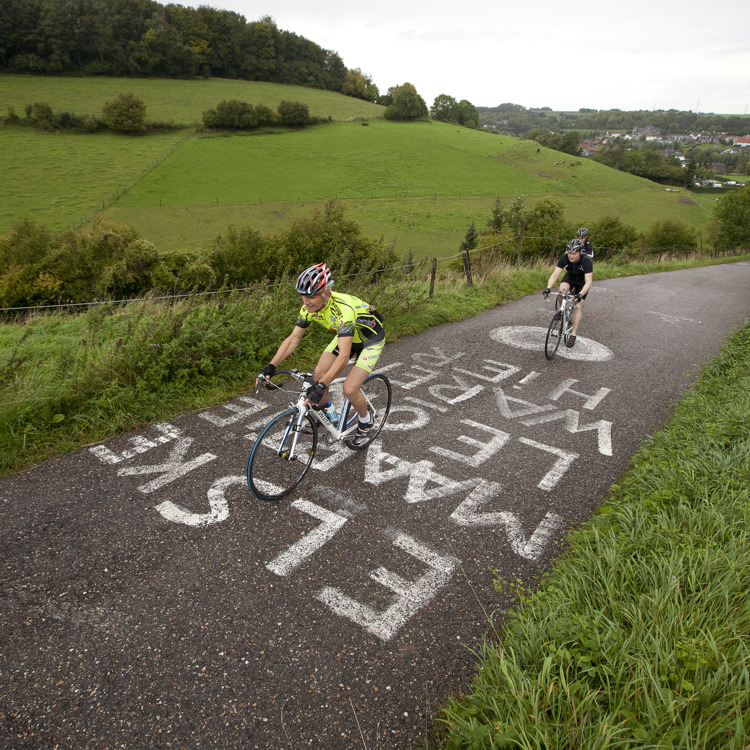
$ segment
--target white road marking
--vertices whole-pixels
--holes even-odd
[[[104,463],[108,463],[113,465],[143,453],[165,443],[177,438],[181,435],[181,431],[170,424],[165,422],[154,426],[162,434],[154,439],[150,440],[142,436],[135,436],[127,440],[134,446],[117,454],[103,445],[100,445],[89,448],[90,452],[95,455]]]
[[[325,586],[315,597],[324,603],[334,612],[355,622],[383,641],[389,641],[406,622],[428,603],[449,580],[460,562],[456,558],[441,554],[403,532],[393,532],[393,545],[427,565],[429,570],[412,582],[382,566],[370,572],[370,578],[394,592],[394,602],[384,610],[379,611],[356,600],[336,588]]]
[[[228,476],[215,480],[207,493],[210,509],[209,513],[199,514],[188,511],[172,501],[164,501],[155,508],[166,520],[194,527],[199,527],[221,522],[227,519],[229,515],[229,508],[225,493],[228,487],[234,485],[246,485],[246,476]]]
[[[302,564],[335,535],[340,528],[347,522],[347,517],[328,510],[309,501],[300,499],[293,502],[291,506],[321,521],[321,524],[313,529],[266,565],[268,570],[282,577],[287,576]]]
[[[193,441],[192,437],[180,437],[176,442],[167,460],[161,464],[123,468],[118,471],[118,476],[133,476],[160,473],[161,476],[137,488],[142,492],[148,494],[181,477],[193,470],[217,458],[215,454],[205,453],[188,461],[184,460],[186,453]]]
[[[547,329],[534,326],[509,326],[494,329],[489,334],[492,339],[499,343],[522,349],[536,351],[543,355]],[[557,352],[557,356],[581,361],[600,362],[608,361],[614,357],[614,353],[605,346],[592,340],[578,336],[574,347],[570,349],[561,345]]]
[[[563,526],[563,518],[549,511],[527,541],[520,519],[517,514],[506,511],[485,513],[480,511],[482,506],[501,492],[501,486],[493,482],[485,482],[474,490],[452,513],[451,518],[456,524],[466,527],[477,526],[483,527],[494,526],[503,526],[508,540],[514,552],[525,559],[538,560],[555,530]]]

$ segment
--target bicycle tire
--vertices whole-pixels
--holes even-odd
[[[366,440],[360,444],[355,444],[353,435],[344,439],[345,445],[352,450],[361,450],[367,448],[376,438],[385,425],[390,409],[392,397],[392,388],[389,380],[384,374],[376,373],[370,375],[362,385],[361,390],[368,403],[368,409],[373,416],[373,426]],[[350,404],[347,409],[345,424],[349,423],[350,419],[357,416],[357,412]]]
[[[297,487],[309,470],[317,448],[318,434],[317,424],[308,413],[305,417],[301,431],[295,427],[299,416],[299,409],[295,407],[276,416],[262,431],[253,446],[247,463],[247,480],[250,491],[256,498],[266,501],[278,500],[290,493]],[[290,460],[289,456],[295,435],[298,436],[294,457]]]
[[[553,316],[548,328],[545,343],[545,355],[547,359],[551,360],[555,355],[562,339],[564,331],[564,327],[565,321],[562,312],[556,312]]]

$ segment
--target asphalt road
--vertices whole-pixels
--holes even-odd
[[[404,748],[421,746],[432,710],[467,687],[477,666],[476,649],[509,604],[492,583],[495,577],[532,586],[560,551],[565,532],[590,517],[639,446],[662,425],[704,364],[717,354],[724,335],[750,315],[750,263],[735,264],[594,283],[576,347],[547,362],[542,347],[552,305],[537,295],[387,346],[380,363],[394,384],[394,404],[388,428],[366,452],[323,450],[299,492],[277,504],[252,498],[244,481],[245,463],[257,429],[283,404],[276,393],[248,394],[217,407],[120,436],[0,481],[0,746],[10,748]]]

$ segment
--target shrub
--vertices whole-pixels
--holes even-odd
[[[645,236],[647,246],[652,253],[658,253],[665,250],[669,251],[686,252],[695,250],[697,243],[697,231],[692,227],[681,221],[673,219],[666,219],[654,223],[649,229]]]
[[[160,261],[159,256],[153,244],[145,240],[139,239],[128,245],[123,256],[115,259],[113,263],[104,268],[97,284],[97,290],[101,296],[117,299],[137,296],[144,293],[157,286],[155,282]]]
[[[281,275],[283,268],[283,261],[270,241],[255,230],[249,227],[236,228],[230,225],[225,235],[221,235],[216,238],[209,249],[206,260],[211,270],[216,283],[228,286],[236,286],[267,278],[276,278]]]
[[[5,125],[20,125],[20,117],[15,113],[15,107],[9,106],[8,111],[8,116],[5,121]]]
[[[119,94],[115,99],[106,103],[103,108],[103,117],[105,125],[110,129],[116,132],[127,133],[142,132],[146,127],[145,122],[146,104],[133,93]]]
[[[384,112],[385,119],[390,120],[397,120],[404,121],[422,119],[426,119],[429,115],[429,111],[426,104],[413,85],[407,82],[402,85],[395,88],[393,95],[392,103],[387,106]]]
[[[258,125],[258,117],[252,105],[238,100],[222,100],[215,108],[207,111],[203,114],[203,122],[205,127],[212,129],[252,129]]]
[[[589,234],[595,247],[604,250],[604,258],[609,258],[616,251],[621,251],[634,246],[638,239],[638,233],[635,227],[625,224],[617,216],[607,216],[589,225]],[[601,251],[596,254],[601,259]]]
[[[36,102],[31,105],[30,113],[30,117],[37,122],[38,126],[44,128],[48,128],[52,126],[53,116],[53,112],[51,106],[45,102]]]
[[[746,185],[744,187],[723,196],[716,208],[711,220],[710,229],[713,238],[720,248],[750,247],[750,186]]]
[[[308,105],[303,103],[297,102],[282,101],[278,106],[279,120],[284,125],[297,126],[306,125],[310,121],[310,117]]]

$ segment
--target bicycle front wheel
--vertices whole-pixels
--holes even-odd
[[[247,464],[247,481],[252,494],[259,499],[266,501],[278,500],[293,491],[307,473],[313,461],[318,440],[317,425],[310,415],[306,414],[300,425],[299,409],[295,407],[277,416],[264,428],[252,448]]]
[[[554,314],[547,331],[545,346],[545,352],[546,358],[551,360],[554,357],[564,333],[563,328],[565,322],[563,314],[559,311]]]
[[[390,410],[392,396],[391,383],[385,375],[377,373],[370,375],[361,387],[361,391],[367,401],[367,407],[373,421],[373,425],[366,439],[361,442],[356,442],[353,435],[344,440],[346,446],[353,450],[360,450],[368,447],[378,435],[385,424]],[[357,411],[349,404],[345,421],[347,425],[357,417]]]

